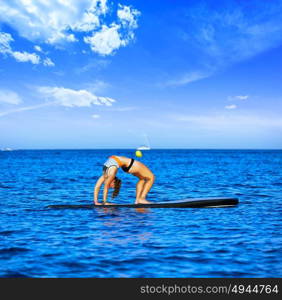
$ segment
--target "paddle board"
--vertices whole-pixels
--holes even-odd
[[[187,208],[210,207],[224,207],[237,205],[240,201],[236,198],[219,197],[221,198],[196,198],[186,199],[178,201],[174,201],[162,202],[146,204],[119,204],[105,205],[83,204],[64,204],[50,205],[46,208],[53,209],[87,209],[111,207],[114,208],[126,208],[124,207],[131,208]]]

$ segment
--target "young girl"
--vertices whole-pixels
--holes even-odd
[[[94,190],[94,202],[96,206],[102,204],[98,202],[98,195],[102,184],[104,184],[103,199],[103,204],[110,204],[107,200],[109,188],[114,188],[112,199],[118,195],[120,188],[121,184],[121,180],[116,177],[116,175],[120,167],[124,172],[134,175],[139,178],[136,187],[136,197],[135,204],[146,203],[151,203],[145,199],[152,186],[154,182],[155,177],[153,173],[145,165],[140,162],[133,159],[121,156],[110,156],[103,166],[103,173],[101,177],[97,180]]]

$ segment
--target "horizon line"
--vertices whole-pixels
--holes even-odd
[[[13,148],[15,149],[11,148],[5,147],[7,148],[1,148],[0,151],[3,152],[23,151],[28,150],[58,150],[108,150],[131,150],[136,151],[139,149],[135,148]],[[282,150],[282,148],[177,148],[179,147],[173,148],[163,148],[159,147],[161,148],[155,148],[148,150],[140,150],[138,151],[149,152],[153,150],[279,150],[277,151]]]

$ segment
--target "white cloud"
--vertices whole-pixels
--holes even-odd
[[[88,32],[93,30],[99,26],[100,24],[99,16],[98,16],[91,12],[85,12],[83,16],[82,15],[82,20],[73,25],[72,28],[75,30],[83,32]]]
[[[249,98],[249,96],[247,95],[245,96],[237,96],[237,98],[241,100],[245,100]]]
[[[8,33],[2,32],[0,32],[0,53],[9,53],[11,51],[10,42],[14,41],[13,40],[12,36]]]
[[[210,73],[206,72],[202,72],[197,71],[193,72],[187,73],[177,78],[171,79],[163,83],[157,85],[162,86],[180,86],[184,85],[206,78],[210,76]]]
[[[97,96],[89,91],[85,90],[77,90],[61,87],[54,87],[42,86],[36,88],[39,97],[47,100],[46,102],[24,107],[20,107],[16,109],[0,112],[0,116],[4,116],[10,114],[24,111],[33,110],[44,107],[49,106],[79,107],[89,107],[93,105],[100,105],[111,106],[116,100],[106,97]],[[5,102],[11,104],[18,104],[22,102],[20,98],[16,93],[9,91],[0,91],[0,102]]]
[[[108,27],[105,23],[105,15],[109,13],[110,16],[113,12],[113,8],[109,9],[107,0],[85,0],[81,1],[73,0],[58,0],[48,1],[42,0],[38,1],[24,0],[0,0],[0,22],[5,23],[17,31],[19,35],[33,42],[47,43],[61,47],[64,43],[73,42],[77,42],[82,36],[85,42],[90,44],[92,50],[103,55],[108,55],[121,46],[126,46],[134,37],[133,29],[137,28],[137,18],[140,12],[128,6],[119,5],[117,12],[116,23],[112,21]],[[36,51],[41,52],[40,46],[35,46]],[[84,33],[88,34],[87,38]],[[98,43],[102,44],[100,47]]]
[[[99,58],[101,59],[94,59],[92,60],[88,63],[82,67],[77,69],[76,68],[76,73],[80,74],[86,72],[87,72],[94,69],[96,70],[100,70],[105,68],[110,64],[110,60]]]
[[[229,105],[225,106],[225,108],[231,110],[231,109],[235,109],[238,107],[234,104]]]
[[[49,58],[46,58],[45,60],[44,58],[43,65],[48,66],[52,66],[50,67],[55,66],[54,62]]]
[[[33,110],[38,109],[44,107],[53,105],[55,103],[49,102],[45,102],[47,103],[42,103],[35,105],[23,107],[21,107],[14,109],[2,112],[0,112],[0,117],[11,114],[16,113],[20,113],[18,112]]]
[[[84,39],[85,43],[91,44],[90,45],[90,46],[93,52],[96,52],[102,55],[108,55],[113,53],[113,51],[121,47],[122,46],[126,46],[128,42],[127,40],[122,40],[120,36],[118,31],[120,28],[120,26],[116,24],[113,24],[109,27],[103,24],[102,30],[93,34],[92,36],[85,37]]]
[[[140,12],[138,10],[134,9],[129,6],[124,5],[124,6],[119,4],[119,8],[117,12],[118,17],[123,25],[126,26],[128,26],[133,29],[138,27],[137,22],[137,18],[140,14]]]
[[[109,55],[114,53],[114,51],[129,44],[130,41],[134,39],[134,30],[138,27],[137,23],[137,19],[140,14],[138,10],[134,9],[129,6],[124,6],[120,5],[117,13],[120,24],[113,23],[109,26],[103,25],[101,30],[93,33],[91,36],[84,37],[84,42],[90,44],[91,50],[101,55]]]
[[[67,107],[89,107],[93,105],[102,105],[111,106],[115,101],[114,99],[107,97],[103,97],[97,96],[90,92],[86,90],[76,90],[60,87],[40,87],[36,90],[44,97],[49,100],[55,101],[53,103]]]
[[[174,120],[181,122],[189,123],[189,126],[195,126],[198,128],[203,128],[207,130],[216,130],[220,131],[231,130],[236,130],[242,128],[246,131],[250,129],[264,128],[273,127],[282,129],[282,118],[273,117],[269,116],[269,117],[257,115],[247,114],[231,114],[227,113],[225,114],[201,115],[181,115],[173,116]]]
[[[247,95],[240,95],[236,96],[230,96],[228,97],[228,101],[244,100],[246,100],[250,97]]]
[[[33,53],[23,52],[17,51],[13,51],[10,45],[10,43],[14,41],[12,37],[9,33],[1,32],[0,33],[0,53],[11,56],[19,62],[30,62],[33,64],[39,64],[41,61],[40,57],[37,54]]]
[[[227,100],[230,101],[243,101],[248,99],[250,97],[247,95],[239,95],[235,96],[228,96]],[[235,104],[229,104],[231,105],[226,105],[225,108],[226,109],[230,110],[238,108],[237,107],[237,105]]]
[[[212,69],[209,75],[210,76],[231,66],[232,65],[251,58],[270,49],[280,46],[282,41],[281,1],[253,1],[257,4],[249,7],[244,5],[239,1],[231,1],[230,5],[224,5],[219,8],[212,8],[203,1],[197,1],[185,9],[185,13],[181,11],[179,13],[180,26],[175,31],[183,44],[183,49],[189,53],[195,54],[196,60],[190,63],[200,65],[196,68],[205,72],[211,65]],[[192,58],[186,57],[190,60]]]
[[[6,103],[16,105],[20,104],[22,101],[22,100],[18,94],[12,91],[6,90],[0,90],[0,103]]]
[[[87,90],[91,92],[96,94],[97,93],[101,93],[106,91],[110,86],[110,84],[102,80],[96,80],[92,82],[85,85]]]
[[[269,11],[265,7],[258,12],[254,7],[254,15],[250,16],[244,9],[238,5],[231,5],[230,9],[224,9],[220,11],[213,10],[201,11],[201,15],[196,11],[193,19],[199,21],[194,23],[190,33],[190,42],[194,37],[203,52],[210,56],[219,67],[226,66],[252,57],[268,49],[276,46],[281,43],[282,24],[280,18],[274,14],[282,8],[279,5],[269,4]]]
[[[0,0],[0,10],[1,20],[17,30],[21,36],[29,40],[33,41],[37,40],[54,44],[64,41],[75,41],[74,35],[68,31],[71,29],[76,30],[84,30],[88,28],[94,29],[97,24],[97,20],[94,16],[99,16],[107,11],[106,1],[94,0],[86,0],[82,1],[72,0],[65,1],[61,0],[45,1],[9,0],[11,1]]]
[[[108,109],[112,111],[122,112],[126,112],[136,110],[138,109],[138,107],[130,106],[126,107],[115,107]]]
[[[100,115],[96,114],[94,114],[93,113],[92,118],[96,119],[100,118]]]
[[[43,52],[42,48],[38,45],[36,45],[35,44],[34,49],[39,52]]]
[[[39,64],[40,62],[40,58],[37,54],[33,53],[24,52],[14,51],[15,52],[10,52],[10,55],[14,57],[18,62],[31,62],[33,64]]]

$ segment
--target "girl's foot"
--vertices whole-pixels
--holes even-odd
[[[151,202],[150,202],[145,199],[139,199],[137,200],[136,200],[135,204],[151,204]]]

